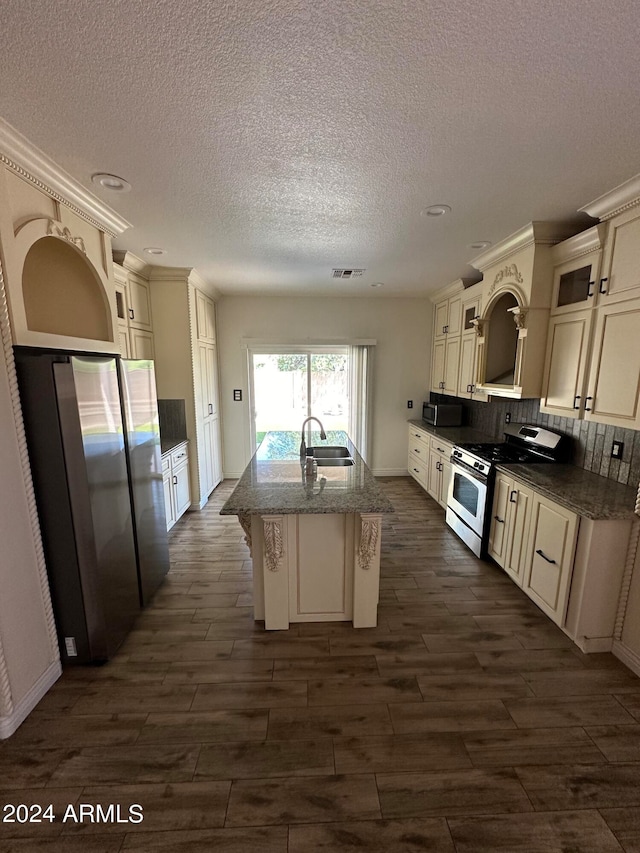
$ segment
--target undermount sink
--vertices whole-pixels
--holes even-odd
[[[331,459],[350,458],[351,455],[347,447],[341,446],[316,446],[316,447],[307,448],[313,451],[314,458],[318,461],[322,459]]]
[[[314,457],[319,467],[324,466],[349,466],[354,465],[354,459],[350,457]]]

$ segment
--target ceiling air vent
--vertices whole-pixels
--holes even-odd
[[[350,279],[362,276],[366,269],[338,269],[334,268],[332,271],[332,277],[342,279]]]

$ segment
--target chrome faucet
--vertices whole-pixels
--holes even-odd
[[[300,457],[300,461],[304,461],[306,454],[306,446],[304,434],[304,429],[308,422],[314,420],[319,424],[320,428],[320,436],[321,440],[326,440],[327,436],[323,426],[319,419],[313,416],[306,418],[302,425],[301,432]]]

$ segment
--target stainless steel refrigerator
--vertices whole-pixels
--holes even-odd
[[[63,664],[106,661],[113,655],[130,630],[143,605],[156,589],[169,566],[165,532],[163,544],[157,527],[164,514],[155,387],[150,391],[152,371],[142,369],[131,377],[126,367],[118,368],[119,359],[113,356],[79,355],[64,352],[15,347],[16,366],[45,555]],[[157,546],[149,563],[147,550],[150,541]]]

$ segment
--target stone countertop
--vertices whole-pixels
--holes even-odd
[[[434,427],[419,419],[410,419],[408,423],[426,433],[443,439],[453,444],[489,442],[496,442],[495,438],[471,427],[465,426]]]
[[[376,482],[372,474],[346,433],[342,431],[329,431],[327,441],[321,441],[318,432],[312,431],[311,445],[346,446],[354,460],[354,465],[342,467],[319,466],[316,480],[305,479],[299,457],[300,431],[273,431],[266,435],[221,511],[225,515],[254,514],[355,513],[388,513],[394,511],[391,503]]]
[[[633,519],[637,489],[614,481],[569,464],[548,463],[522,464],[512,464],[497,464],[496,469],[512,476],[532,487],[535,491],[582,516],[589,519]]]
[[[184,438],[177,439],[165,438],[161,438],[160,446],[161,448],[161,455],[163,456],[171,452],[181,445],[182,445],[188,442],[188,439]]]

